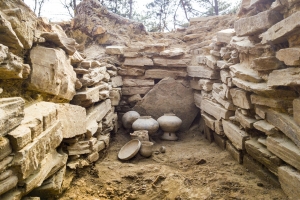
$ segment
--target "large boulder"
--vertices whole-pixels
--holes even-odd
[[[75,94],[75,90],[76,74],[73,69],[67,56],[63,50],[58,48],[50,48],[39,46],[32,48],[30,53],[30,57],[32,65],[32,71],[30,79],[29,89],[53,95],[63,99],[71,100]]]
[[[176,114],[183,122],[181,126],[180,131],[184,131],[188,129],[192,123],[196,116],[199,111],[199,109],[195,106],[194,101],[193,89],[185,85],[181,82],[175,80],[175,79],[167,77],[162,80],[157,84],[153,88],[153,89],[149,91],[139,103],[137,103],[133,109],[138,112],[141,116],[145,115],[149,115],[156,119],[163,115],[166,113],[172,112]]]

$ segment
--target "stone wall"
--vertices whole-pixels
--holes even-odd
[[[203,128],[206,138],[219,144],[221,148],[227,149],[233,158],[260,177],[282,188],[290,199],[298,199],[300,194],[298,187],[300,183],[299,172],[300,149],[299,100],[299,41],[298,37],[299,31],[297,27],[298,19],[297,2],[288,1],[284,3],[277,1],[272,2],[258,1],[254,2],[243,1],[239,14],[240,18],[234,23],[234,29],[226,29],[216,33],[210,44],[202,47],[200,51],[192,51],[193,61],[187,69],[188,74],[191,78],[190,84],[194,91],[195,104],[201,109],[201,115],[205,126]]]
[[[36,196],[43,198],[55,197],[68,188],[74,176],[73,169],[82,168],[98,160],[109,145],[111,133],[117,132],[118,126],[115,106],[119,104],[122,81],[117,75],[117,71],[115,66],[106,62],[100,62],[94,59],[85,59],[85,55],[76,50],[77,42],[73,39],[68,37],[59,25],[51,24],[45,19],[37,18],[31,10],[20,0],[0,1],[0,28],[1,32],[0,43],[0,183],[0,199],[20,199],[25,195]]]

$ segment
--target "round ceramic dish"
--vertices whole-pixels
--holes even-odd
[[[119,152],[118,157],[121,160],[128,160],[132,158],[137,154],[140,149],[141,145],[141,143],[138,139],[134,139],[130,141],[123,146]]]

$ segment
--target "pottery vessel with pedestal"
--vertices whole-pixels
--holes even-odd
[[[153,151],[152,146],[153,148],[153,143],[148,141],[142,141],[141,143],[140,154],[145,157],[149,157],[151,156]]]
[[[123,126],[127,129],[131,129],[132,127],[133,122],[137,120],[140,116],[138,112],[134,111],[129,111],[125,113],[122,117],[122,122]]]
[[[137,130],[147,130],[149,135],[150,135],[154,133],[158,130],[159,126],[159,123],[150,116],[141,116],[140,118],[133,122],[132,127],[132,129],[136,131]]]
[[[173,113],[167,113],[157,119],[158,122],[161,128],[164,132],[164,133],[161,138],[165,140],[177,140],[178,138],[175,133],[180,127],[182,123],[182,120]]]

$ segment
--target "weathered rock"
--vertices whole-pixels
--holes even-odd
[[[216,129],[215,128],[215,118],[213,118],[213,117],[209,115],[204,112],[202,114],[201,112],[201,117],[203,118],[206,125],[208,127],[212,130]]]
[[[246,65],[240,63],[235,65],[230,66],[230,70],[234,73],[235,77],[236,77],[245,81],[249,81],[255,83],[259,83],[263,81],[263,79],[259,76],[257,72],[252,69],[248,68]]]
[[[5,45],[0,44],[0,78],[3,79],[22,79],[27,78],[30,73],[30,66],[27,64],[23,64],[23,59],[20,57],[19,57],[8,51],[8,47],[4,46]]]
[[[194,101],[195,105],[199,108],[201,108],[201,106],[202,96],[200,91],[194,91]]]
[[[25,114],[24,119],[21,123],[23,125],[31,129],[31,139],[33,139],[39,135],[54,124],[57,123],[57,109],[55,103],[47,102],[40,102],[25,108],[24,111]]]
[[[106,67],[98,67],[96,68],[92,68],[87,71],[89,72],[85,74],[79,79],[83,86],[88,87],[86,86],[91,86],[95,85],[104,79],[105,79],[106,71]]]
[[[249,139],[249,137],[248,133],[242,130],[237,126],[229,121],[223,119],[222,122],[225,135],[226,135],[235,147],[236,148],[239,150],[245,150],[245,141]]]
[[[277,176],[278,176],[278,166],[279,168],[282,164],[282,163],[281,159],[280,159],[269,151],[268,151],[266,147],[262,145],[257,141],[252,139],[253,140],[248,140],[245,142],[245,146],[247,153],[259,162],[263,164],[265,166],[273,173]]]
[[[118,71],[118,75],[125,76],[141,76],[145,74],[145,69],[136,68],[132,68],[133,67],[129,68],[120,68]],[[148,69],[147,71],[149,71]]]
[[[77,92],[74,96],[74,97],[71,102],[73,104],[79,105],[85,107],[87,107],[94,103],[98,102],[100,100],[100,96],[99,91],[102,89],[108,89],[108,85],[106,84],[101,84],[101,85],[90,88],[85,88],[87,89]]]
[[[269,56],[267,57],[263,57],[255,58],[252,62],[250,66],[253,69],[257,71],[263,71],[274,70],[279,68],[282,67],[282,63],[274,56]]]
[[[24,106],[25,102],[22,98],[18,97],[14,97],[12,98],[0,98],[0,136],[2,136],[6,135],[9,131],[18,126],[23,118],[24,114]]]
[[[289,139],[283,135],[274,134],[276,135],[267,136],[267,149],[280,158],[287,163],[300,170],[300,149]]]
[[[204,65],[201,65],[197,66],[188,66],[187,69],[188,76],[193,77],[197,77],[211,79],[218,79],[220,77],[220,73],[218,73],[218,71],[212,69]]]
[[[71,64],[74,65],[79,63],[83,61],[84,59],[78,51],[74,51],[76,52],[71,56],[70,55],[71,60]]]
[[[45,155],[42,161],[41,161],[39,170],[34,174],[27,178],[24,182],[24,195],[27,194],[35,188],[41,186],[44,180],[51,176],[52,175],[57,171],[64,165],[66,164],[67,159],[67,155],[64,153],[59,153],[55,150],[51,150],[49,153],[45,154]],[[56,166],[60,166],[57,170]]]
[[[121,99],[121,88],[114,88],[110,91],[109,95],[110,101],[111,99],[111,104],[112,106],[116,106],[120,104],[119,103]]]
[[[226,109],[222,106],[221,105],[210,100],[205,98],[206,99],[202,99],[201,104],[201,108],[202,110],[216,118],[217,120],[224,119],[228,119],[229,117],[234,115],[234,111],[231,111]]]
[[[185,59],[176,59],[160,58],[155,58],[154,57],[153,62],[155,66],[172,67],[187,67],[187,64],[189,60]]]
[[[298,68],[287,68],[285,69],[275,70],[270,73],[268,79],[267,85],[270,87],[279,86],[292,86],[299,85],[300,83],[299,75],[300,71],[300,69]]]
[[[251,103],[254,104],[265,106],[266,106],[274,108],[292,108],[292,106],[293,98],[269,98],[253,94],[251,96]]]
[[[18,175],[21,179],[25,179],[35,172],[35,171],[39,169],[40,165],[46,154],[57,147],[61,142],[63,138],[62,131],[61,123],[60,122],[56,122],[53,126],[50,127],[38,136],[33,142],[28,144],[24,148],[19,151],[16,152],[14,159],[14,164],[13,164],[17,171]]]
[[[299,29],[299,24],[297,23],[299,19],[300,15],[300,11],[297,11],[288,17],[282,20],[274,25],[265,32],[259,36],[262,40],[261,43],[264,44],[266,44],[270,42],[273,44],[281,43],[282,42],[287,41],[287,37],[295,33],[298,33]]]
[[[42,37],[46,39],[46,41],[54,43],[56,46],[61,48],[69,55],[73,55],[76,51],[75,45],[76,43],[74,39],[72,38],[68,38],[64,31],[63,30],[59,25],[55,24],[56,25],[51,25],[51,30],[54,32],[45,32],[41,34],[41,38]]]
[[[106,55],[107,54],[114,55],[123,55],[124,53],[125,46],[107,46],[105,50]]]
[[[86,123],[84,119],[86,118],[86,111],[84,107],[73,105],[68,104],[64,103],[66,104],[57,104],[57,115],[58,119],[62,124],[62,128],[63,138],[71,138],[85,133],[86,131]]]
[[[32,65],[32,71],[30,80],[29,89],[50,94],[64,99],[71,100],[75,94],[75,89],[76,75],[74,71],[72,66],[70,65],[70,61],[67,57],[64,51],[60,49],[53,49],[40,46],[37,46],[32,49],[30,53],[30,57]]]
[[[212,89],[213,84],[218,81],[207,79],[196,79],[194,78],[190,80],[190,84],[191,88],[192,88],[196,90],[200,90],[211,91]]]
[[[234,34],[236,34],[234,29],[224,29],[226,30],[222,30],[218,32],[217,33],[217,42],[220,42],[229,44],[232,37],[236,35]]]
[[[111,83],[112,87],[119,87],[123,85],[122,77],[120,76],[114,76],[116,77],[111,77]]]
[[[55,174],[48,179],[44,181],[40,187],[34,189],[30,194],[30,196],[38,196],[44,198],[50,198],[54,196],[57,196],[62,193],[63,189],[63,184],[65,176],[66,170],[66,166],[65,166],[61,169]]]
[[[124,62],[124,65],[131,66],[152,66],[154,65],[152,59],[144,57],[140,57],[138,58],[126,58]]]
[[[276,58],[283,62],[287,65],[291,66],[295,66],[300,65],[300,48],[298,47],[294,47],[292,48],[280,49],[276,54]]]
[[[237,36],[246,36],[255,35],[263,32],[270,27],[278,22],[283,19],[282,15],[278,12],[276,11],[269,10],[262,12],[254,16],[243,18],[235,22],[234,27]]]
[[[223,136],[218,134],[215,132],[213,132],[214,141],[222,150],[226,150],[226,144],[227,138]]]
[[[280,130],[288,137],[299,147],[300,147],[300,128],[295,122],[293,119],[293,118],[286,114],[273,110],[269,109],[267,112],[266,119],[268,122],[276,127]]]
[[[169,49],[162,51],[161,51],[159,55],[161,56],[168,57],[174,57],[182,55],[185,53],[183,49],[179,48],[175,48],[173,49]]]
[[[8,168],[12,162],[14,157],[12,156],[8,156],[6,157],[2,160],[0,162],[0,172],[2,172]]]
[[[299,198],[300,194],[299,189],[300,179],[300,175],[299,171],[296,170],[289,166],[280,166],[278,170],[278,176],[281,187],[285,193],[289,198],[290,199],[295,199]]]
[[[8,133],[8,137],[12,146],[12,149],[13,147],[14,151],[17,151],[21,149],[26,146],[26,145],[32,141],[31,135],[31,131],[30,128],[25,125],[21,125],[12,131]]]
[[[111,108],[111,100],[109,99],[106,100],[88,109],[87,110],[87,116],[86,121],[88,127],[90,122],[91,124],[93,121],[100,122]]]
[[[252,107],[252,105],[250,99],[250,93],[246,91],[239,88],[233,88],[229,90],[232,98],[233,104],[241,108],[246,109],[251,109]]]
[[[236,110],[236,108],[233,104],[231,100],[225,99],[221,96],[223,95],[220,95],[220,92],[219,94],[214,90],[213,89],[212,94],[213,98],[226,109],[228,110],[232,110],[232,111]]]
[[[12,150],[9,139],[5,137],[0,137],[0,160],[1,160],[8,156],[12,151]]]
[[[187,72],[185,71],[177,71],[171,70],[155,69],[149,69],[151,70],[146,70],[145,74],[145,78],[162,79],[166,77],[170,77],[175,79],[179,77],[185,77],[187,76]]]
[[[177,81],[172,78],[165,78],[153,87],[153,89],[148,92],[141,101],[137,103],[133,109],[141,115],[149,115],[156,119],[166,113],[172,112],[176,114],[183,122],[180,129],[182,131],[188,129],[199,111],[194,104],[194,99],[193,90],[185,86],[180,82]],[[154,105],[153,102],[157,102]],[[172,101],[169,100],[172,99]]]

